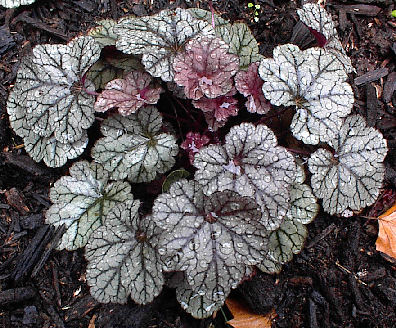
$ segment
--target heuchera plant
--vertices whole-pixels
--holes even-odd
[[[16,134],[23,138],[26,151],[37,161],[43,160],[48,166],[58,167],[82,154],[88,143],[87,132],[97,117],[102,135],[91,148],[92,161],[75,162],[70,168],[68,176],[61,177],[50,190],[50,198],[53,204],[46,213],[46,223],[67,226],[58,248],[73,250],[84,246],[88,263],[86,277],[93,297],[100,301],[125,303],[129,297],[141,305],[151,302],[161,291],[167,272],[176,272],[181,276],[175,294],[182,307],[196,318],[208,317],[222,306],[229,293],[257,268],[268,273],[276,273],[302,249],[309,224],[319,212],[318,197],[325,212],[345,216],[354,215],[377,199],[384,177],[384,159],[388,150],[381,132],[367,126],[362,116],[351,115],[354,99],[351,86],[347,83],[350,61],[340,44],[330,15],[318,5],[308,4],[298,11],[301,21],[326,39],[322,46],[303,50],[292,44],[278,45],[273,52],[273,58],[264,58],[259,53],[258,45],[247,25],[228,21],[202,9],[179,9],[165,10],[153,16],[100,21],[97,27],[63,45],[39,45],[22,61],[7,104],[10,123]],[[303,149],[307,156],[295,157],[290,150],[278,144],[277,134],[264,124],[267,114],[274,116],[282,105],[297,108],[290,129],[295,138],[310,146]],[[143,209],[131,192],[131,185],[146,183],[155,200],[145,199]],[[306,180],[304,163],[312,174],[310,184]]]
[[[20,6],[29,5],[35,2],[37,0],[0,0],[0,5],[6,8],[15,8]]]

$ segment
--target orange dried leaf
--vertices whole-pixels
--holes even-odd
[[[226,304],[231,313],[235,318],[226,322],[235,328],[271,328],[271,323],[272,319],[277,315],[274,309],[266,315],[258,315],[251,312],[247,307],[236,300],[228,298],[226,301]]]
[[[376,243],[376,250],[384,253],[396,259],[396,202],[390,209],[380,216],[378,218],[379,226],[379,230],[378,237]]]

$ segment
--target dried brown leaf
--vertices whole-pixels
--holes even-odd
[[[226,304],[231,313],[235,318],[226,322],[234,328],[271,328],[271,324],[272,320],[276,317],[276,313],[273,308],[267,315],[259,315],[252,313],[250,309],[249,309],[244,305],[238,301],[234,299],[229,298],[226,300]]]
[[[376,250],[384,253],[390,256],[396,260],[396,202],[390,209],[383,214],[378,217],[379,229],[378,237],[376,243]]]

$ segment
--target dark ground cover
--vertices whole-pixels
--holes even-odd
[[[130,1],[106,0],[60,1],[38,0],[34,5],[13,10],[0,9],[0,145],[1,149],[0,158],[0,328],[17,327],[145,327],[159,328],[174,327],[225,327],[223,315],[219,313],[215,319],[194,320],[180,309],[172,289],[166,288],[154,302],[146,306],[138,306],[131,302],[125,305],[99,304],[90,295],[84,276],[86,263],[81,250],[72,252],[52,250],[62,232],[44,224],[43,212],[50,206],[48,191],[52,183],[67,172],[69,165],[59,169],[50,169],[35,163],[25,154],[20,139],[10,130],[5,107],[6,99],[15,77],[19,60],[30,52],[34,45],[42,43],[61,43],[94,25],[97,19],[106,17],[117,18],[125,14],[146,15],[171,6],[198,6],[208,8],[207,1],[172,1],[164,0]],[[243,283],[233,294],[251,307],[255,312],[264,314],[275,307],[277,315],[274,327],[396,327],[396,262],[386,259],[374,249],[378,228],[377,222],[363,217],[378,215],[396,200],[396,158],[395,154],[396,134],[396,95],[395,91],[396,21],[391,18],[392,0],[373,1],[369,0],[353,1],[327,1],[328,8],[334,16],[340,18],[339,33],[357,71],[350,80],[355,93],[355,112],[364,115],[370,125],[379,128],[387,139],[390,150],[386,160],[387,172],[383,193],[375,205],[361,213],[362,217],[343,219],[321,213],[309,227],[309,235],[304,250],[276,276],[258,273],[250,280]],[[270,56],[275,45],[288,43],[292,38],[300,45],[307,45],[310,39],[295,28],[297,20],[296,8],[301,1],[255,1],[261,6],[259,23],[253,22],[254,14],[243,0],[213,1],[216,11],[232,21],[241,20],[248,22],[260,45],[262,55]],[[286,109],[276,116],[272,111],[266,122],[278,132],[282,130],[279,115],[290,115]],[[372,7],[358,14],[350,7],[365,3]],[[282,143],[289,137],[280,135]],[[232,318],[226,309],[225,315]]]

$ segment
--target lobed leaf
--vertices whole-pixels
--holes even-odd
[[[161,133],[162,121],[160,114],[156,108],[152,106],[146,106],[138,111],[138,112],[127,117],[123,117],[119,115],[112,116],[104,121],[101,127],[101,131],[105,137],[98,140],[95,145],[92,151],[92,157],[99,163],[103,164],[106,170],[111,171],[111,178],[117,180],[127,178],[132,182],[138,183],[153,181],[158,173],[164,173],[170,169],[176,163],[174,158],[178,152],[178,147],[174,136],[166,133]]]
[[[237,72],[239,68],[239,60],[237,56],[228,53],[229,46],[218,38],[212,37],[196,38],[187,43],[185,47],[185,52],[178,53],[174,60],[173,65],[175,74],[173,79],[178,85],[183,86],[186,96],[191,99],[197,100],[205,96],[209,98],[215,98],[226,94],[231,91],[233,84],[233,77]]]
[[[99,58],[100,48],[91,37],[79,37],[64,45],[39,45],[34,48],[32,56],[23,61],[18,71],[14,94],[25,116],[24,119],[26,124],[34,133],[44,137],[54,136],[60,143],[72,143],[81,139],[85,129],[90,127],[94,120],[93,105],[95,98],[84,91],[84,86],[87,90],[94,91],[93,85],[87,81],[85,86],[81,85],[83,76],[90,66]]]
[[[217,192],[210,196],[203,195],[201,186],[194,181],[181,180],[173,184],[168,193],[160,195],[155,201],[153,208],[153,218],[158,225],[165,230],[160,239],[159,253],[163,256],[167,269],[185,271],[187,283],[199,293],[204,293],[209,300],[214,294],[224,298],[231,289],[236,287],[245,274],[246,266],[258,263],[262,260],[266,247],[268,233],[265,228],[259,221],[260,214],[254,201],[248,197],[243,197],[232,191]]]
[[[134,113],[145,104],[155,104],[158,102],[162,88],[151,85],[152,79],[150,75],[144,72],[136,71],[132,71],[125,76],[124,79],[116,79],[111,81],[106,84],[105,88],[96,100],[94,107],[97,112],[104,112],[112,108],[117,107],[120,114],[126,116]]]
[[[203,21],[193,18],[187,10],[180,8],[165,10],[156,15],[136,18],[130,17],[123,19],[113,28],[118,37],[116,45],[118,49],[128,54],[143,55],[142,62],[148,72],[155,77],[160,77],[165,81],[172,81],[174,76],[173,67],[173,61],[177,53],[184,50],[184,47],[187,42],[199,35],[214,35],[214,30],[209,24]]]
[[[363,118],[357,115],[353,115],[345,119],[344,123],[338,132],[337,138],[328,142],[334,148],[334,154],[326,149],[320,149],[313,153],[308,162],[308,168],[312,174],[311,183],[314,193],[317,197],[323,199],[323,207],[325,211],[331,214],[341,214],[347,210],[358,211],[367,206],[372,205],[378,196],[384,177],[385,168],[382,162],[386,156],[387,150],[387,144],[381,133],[374,129],[367,126]]]
[[[356,71],[353,67],[350,59],[347,55],[338,37],[338,34],[333,21],[330,14],[322,7],[318,4],[312,3],[305,3],[302,8],[297,10],[297,13],[301,21],[310,28],[322,34],[326,38],[326,42],[323,49],[325,49],[337,57],[337,58],[343,66],[346,72],[349,73]]]
[[[225,145],[210,145],[201,149],[195,156],[194,165],[198,169],[195,174],[195,180],[202,184],[204,193],[210,195],[217,191],[232,190],[244,196],[254,197],[261,209],[261,221],[267,228],[272,230],[277,228],[288,210],[290,197],[290,187],[294,180],[296,169],[293,156],[283,148],[278,146],[276,138],[272,131],[264,125],[255,126],[250,123],[243,123],[231,128],[225,139]]]
[[[82,247],[86,245],[90,236],[95,229],[102,225],[105,217],[116,204],[121,203],[132,198],[129,183],[121,182],[108,183],[108,174],[101,165],[95,164],[90,164],[85,161],[74,163],[70,170],[70,176],[61,177],[50,190],[50,199],[54,203],[48,210],[45,215],[47,224],[51,224],[58,226],[65,224],[67,230],[64,234],[58,249],[62,249],[73,250]]]
[[[252,113],[265,114],[269,111],[271,107],[269,103],[264,96],[262,89],[263,81],[258,74],[259,63],[256,62],[249,65],[247,71],[240,71],[236,74],[235,79],[235,86],[238,91],[249,99],[245,104],[248,111]]]
[[[155,249],[159,232],[150,217],[140,218],[138,212],[140,202],[135,200],[130,200],[116,206],[106,215],[105,224],[97,229],[91,236],[86,248],[85,256],[88,260],[87,273],[87,283],[90,287],[90,292],[93,297],[100,302],[108,303],[109,302],[126,303],[129,295],[137,304],[146,304],[150,302],[161,292],[164,281],[162,273],[162,263]]]
[[[351,112],[354,100],[353,92],[349,84],[345,82],[347,75],[335,56],[320,48],[312,48],[302,51],[296,45],[286,44],[275,48],[273,53],[274,59],[265,59],[260,63],[259,74],[264,81],[263,88],[264,95],[274,105],[297,106],[297,111],[291,124],[291,130],[296,138],[308,144],[316,144],[320,142],[326,142],[334,138],[336,132],[342,124],[342,119]]]

